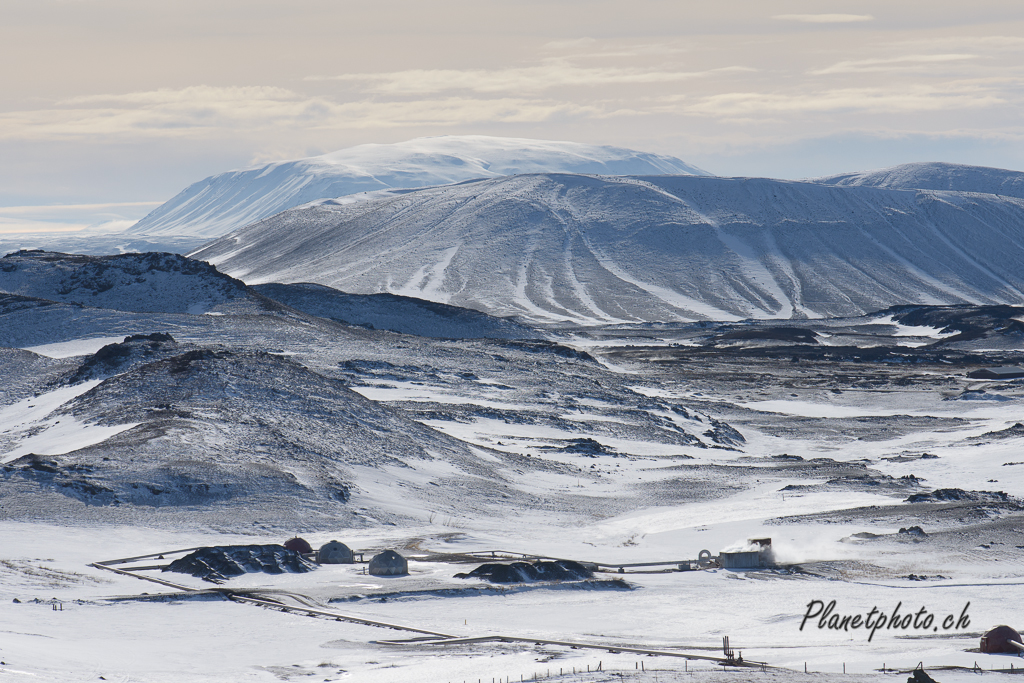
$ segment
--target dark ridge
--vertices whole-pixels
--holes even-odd
[[[7,314],[22,310],[40,308],[51,306],[71,306],[80,309],[85,308],[82,304],[71,302],[60,302],[48,299],[0,292],[0,314]]]
[[[932,492],[913,494],[907,498],[905,502],[915,503],[922,502],[965,501],[996,502],[1009,502],[1013,500],[1006,492],[976,491],[967,491],[957,488],[949,488],[947,489],[939,489]]]
[[[556,560],[554,561],[541,561],[533,563],[521,562],[514,562],[510,564],[490,563],[482,565],[468,573],[457,573],[454,578],[478,578],[494,583],[525,583],[541,581],[582,581],[593,577],[593,572],[581,564],[570,560]]]
[[[1024,317],[1024,307],[1008,305],[992,305],[986,306],[966,305],[944,306],[924,306],[902,305],[880,311],[877,315],[892,315],[894,321],[910,326],[926,326],[940,329],[944,333],[958,333],[953,336],[940,340],[928,346],[934,346],[981,338],[990,333],[997,333],[1024,336],[1024,324],[1016,318]]]
[[[177,343],[170,334],[162,333],[132,335],[126,337],[123,342],[106,345],[86,360],[68,380],[69,384],[75,384],[96,378],[106,377],[129,369],[133,366],[154,361],[159,357],[177,352]]]
[[[230,577],[259,572],[277,574],[288,572],[301,573],[312,571],[317,566],[296,552],[279,545],[251,545],[247,546],[222,546],[202,548],[174,561],[162,570],[186,574],[214,583],[222,583]]]
[[[253,291],[307,314],[370,329],[385,329],[399,333],[441,338],[464,338],[468,337],[526,339],[542,337],[540,333],[511,319],[497,317],[475,310],[391,293],[353,294],[315,283],[297,283],[293,284],[268,283],[251,286]]]
[[[817,344],[817,333],[809,329],[794,327],[770,327],[766,328],[757,328],[731,331],[712,338],[711,342],[738,340],[751,340],[780,341],[792,343],[811,344]]]
[[[494,340],[494,343],[505,347],[530,353],[549,354],[569,359],[596,362],[590,354],[584,351],[580,351],[557,343],[544,340]]]
[[[1002,430],[992,431],[985,433],[976,438],[980,439],[989,438],[1001,439],[1017,437],[1024,437],[1024,425],[1018,422],[1011,426]]]

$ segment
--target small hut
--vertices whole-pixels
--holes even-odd
[[[408,564],[405,558],[393,550],[386,550],[370,559],[368,570],[371,575],[393,576],[408,575]]]
[[[288,540],[283,544],[286,549],[302,554],[312,553],[313,549],[307,541],[299,537],[295,537]]]
[[[984,368],[967,373],[967,378],[978,379],[1004,380],[1024,377],[1024,368],[1018,367],[993,367],[991,368]]]
[[[1021,636],[1016,630],[1009,626],[1005,625],[1001,625],[994,628],[987,632],[981,637],[980,644],[980,651],[984,653],[1002,653],[1019,654],[1024,653],[1024,647]]]
[[[332,539],[331,541],[325,544],[317,551],[316,560],[318,564],[352,564],[354,561],[354,555],[352,550],[345,544]]]

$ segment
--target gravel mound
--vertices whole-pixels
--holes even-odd
[[[287,572],[300,573],[309,572],[316,568],[315,564],[305,559],[298,553],[279,545],[250,545],[246,546],[222,546],[202,548],[174,561],[163,570],[191,575],[213,583],[222,583],[231,577],[260,572],[271,574],[279,574]]]
[[[569,560],[557,560],[555,561],[543,561],[534,563],[516,562],[509,564],[490,563],[484,564],[468,573],[455,574],[455,578],[479,578],[494,583],[525,583],[543,581],[579,581],[593,578],[593,572],[579,563]]]

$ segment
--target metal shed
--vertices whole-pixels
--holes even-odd
[[[385,550],[385,551],[373,557],[369,563],[368,572],[373,575],[394,576],[404,575],[408,574],[408,564],[405,558],[393,550]]]
[[[744,551],[742,552],[725,552],[721,553],[719,559],[723,568],[730,569],[739,569],[756,568],[761,566],[761,554],[756,551]]]
[[[725,569],[746,569],[773,566],[772,543],[771,538],[747,539],[747,547],[740,550],[729,552],[721,552],[719,556],[719,564]]]
[[[352,564],[354,561],[354,555],[352,550],[345,544],[332,539],[331,541],[325,544],[317,551],[316,560],[319,564]]]

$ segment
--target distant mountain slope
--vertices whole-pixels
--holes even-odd
[[[259,309],[265,307],[242,283],[219,272],[207,264],[178,255],[154,252],[105,256],[88,256],[39,251],[20,251],[0,258],[0,292],[53,301],[135,312],[199,313],[229,310],[242,313],[244,308]]]
[[[252,287],[258,293],[304,313],[356,325],[368,325],[375,329],[388,330],[420,336],[457,339],[462,338],[528,339],[542,336],[539,332],[510,320],[495,317],[473,310],[392,294],[374,294],[368,295],[350,294],[325,286],[311,283],[287,284],[269,283]]]
[[[292,209],[241,230],[191,254],[246,282],[315,282],[355,293],[392,292],[476,309],[500,316],[518,315],[535,322],[566,320],[585,322],[808,317],[861,314],[898,304],[1023,303],[1024,293],[1024,200],[989,195],[822,185],[817,183],[685,176],[600,177],[536,173],[412,191],[385,192]]]
[[[620,175],[635,174],[707,174],[703,171],[672,157],[601,145],[480,136],[447,136],[416,139],[398,144],[366,144],[311,158],[280,162],[214,175],[192,185],[136,223],[128,232],[147,235],[216,237],[286,209],[320,199],[391,188],[413,188],[522,173],[555,172]]]
[[[816,183],[844,186],[866,186],[893,189],[919,189],[982,193],[1024,198],[1024,172],[940,162],[923,162],[906,164],[870,171],[834,175],[809,180]]]

